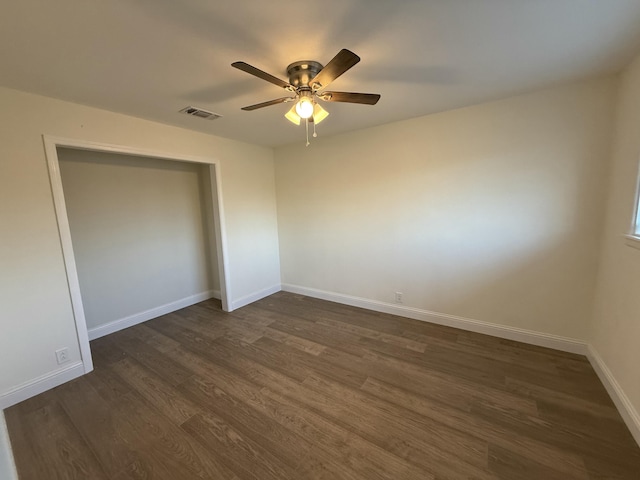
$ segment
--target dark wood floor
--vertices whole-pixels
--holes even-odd
[[[95,372],[6,410],[6,418],[21,480],[65,479],[231,479],[235,480],[302,479],[509,479],[640,479],[640,451],[586,359],[578,356],[280,292],[233,313],[225,315],[216,301],[205,302],[92,342]]]

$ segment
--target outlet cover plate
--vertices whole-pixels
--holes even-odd
[[[56,356],[58,364],[62,364],[67,362],[68,360],[69,362],[69,357],[68,348],[64,348],[55,351]]]

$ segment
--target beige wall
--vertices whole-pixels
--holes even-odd
[[[53,204],[42,137],[46,134],[80,140],[122,145],[172,155],[189,155],[218,159],[221,165],[222,191],[227,233],[231,300],[240,299],[278,284],[280,280],[272,150],[48,98],[0,88],[0,220],[2,239],[0,245],[0,350],[7,361],[0,363],[0,397],[15,388],[60,370],[53,351],[68,346],[71,362],[79,361],[79,352]]]
[[[87,326],[91,329],[152,309],[220,288],[216,263],[212,263],[210,243],[216,240],[208,236],[210,219],[205,215],[206,198],[202,186],[203,168],[198,164],[60,148],[58,155],[66,205]]]
[[[325,139],[321,137],[306,149],[303,142],[276,149],[276,176],[281,263],[283,283],[394,304],[394,291],[403,292],[404,306],[578,339],[586,339],[588,320],[591,314],[603,211],[616,79],[607,78],[550,89],[481,105],[400,122]]]
[[[612,171],[610,179],[604,234],[593,327],[590,340],[594,348],[602,358],[635,409],[637,425],[640,429],[640,340],[640,250],[626,244],[623,235],[629,233],[633,213],[640,158],[640,55],[621,75],[612,156]]]

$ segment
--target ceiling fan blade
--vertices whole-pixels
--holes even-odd
[[[343,49],[308,83],[316,89],[324,88],[360,61],[360,57],[346,49]]]
[[[250,111],[265,107],[282,103],[295,100],[295,97],[283,97],[281,98],[272,100],[244,107],[241,109],[245,111]]]
[[[348,92],[323,92],[318,96],[325,101],[338,102],[355,103],[360,104],[375,105],[381,97],[379,94],[358,93]]]
[[[293,87],[288,83],[253,66],[241,61],[230,64],[234,67],[238,69],[274,84],[282,88],[289,89]]]

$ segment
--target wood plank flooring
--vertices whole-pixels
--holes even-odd
[[[218,301],[207,301],[91,342],[96,371],[6,410],[6,418],[21,480],[66,479],[126,479],[331,480],[398,479],[553,480],[640,479],[640,451],[597,377],[584,357],[281,292],[230,314],[222,313]]]

